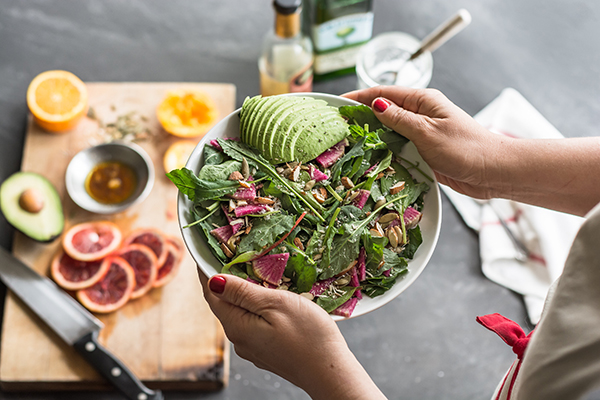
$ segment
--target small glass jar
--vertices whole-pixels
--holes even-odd
[[[362,89],[382,85],[397,85],[415,88],[426,88],[431,80],[433,68],[433,59],[430,52],[425,52],[418,57],[411,61],[406,61],[419,47],[420,41],[413,36],[402,32],[390,32],[380,34],[364,45],[358,55],[356,69],[358,80],[358,88]],[[396,71],[400,70],[399,77]]]

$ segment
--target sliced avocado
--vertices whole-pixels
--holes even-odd
[[[254,97],[244,102],[240,124],[242,141],[256,148],[271,162],[278,163],[293,161],[309,161],[349,135],[348,125],[336,107],[328,106],[326,102],[309,96],[304,97],[288,96],[271,96],[267,98],[258,98]]]
[[[17,172],[4,181],[0,187],[0,209],[9,223],[24,234],[37,241],[44,242],[49,242],[60,236],[64,227],[64,218],[60,198],[52,183],[39,174],[28,172]]]

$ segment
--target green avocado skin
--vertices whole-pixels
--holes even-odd
[[[17,172],[4,181],[0,187],[0,208],[4,216],[10,224],[30,238],[40,242],[50,242],[60,236],[64,228],[64,217],[60,197],[51,182],[39,174],[28,172]],[[19,201],[21,194],[28,189],[35,189],[43,200],[43,207],[38,213],[31,213],[21,208]]]
[[[255,96],[244,101],[240,114],[240,120],[241,140],[260,151],[264,158],[275,164],[294,161],[305,162],[310,161],[349,135],[348,123],[340,114],[337,108],[329,106],[325,101],[308,96],[271,96],[267,97]]]

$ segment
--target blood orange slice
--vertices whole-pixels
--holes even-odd
[[[153,285],[155,287],[160,287],[171,281],[178,272],[179,266],[181,259],[182,253],[180,249],[176,246],[169,240],[166,245],[167,251],[167,256],[165,261],[158,270],[158,274],[156,280]]]
[[[150,228],[141,228],[143,229],[138,229],[131,233],[124,241],[124,245],[134,244],[141,244],[147,246],[153,251],[157,258],[157,265],[162,265],[167,257],[166,242],[162,233],[156,229]]]
[[[119,257],[109,257],[104,260],[109,264],[109,269],[102,279],[91,287],[77,291],[76,295],[79,301],[87,308],[91,311],[99,313],[108,313],[116,310],[125,305],[130,298],[135,286],[135,274],[132,267],[123,259]]]
[[[100,260],[88,262],[76,260],[72,258],[62,250],[54,258],[51,265],[51,274],[54,280],[58,285],[67,290],[77,290],[89,287],[96,283],[105,275],[109,268],[109,264]]]
[[[77,260],[84,261],[91,261],[100,259],[106,256],[118,248],[121,242],[122,234],[118,227],[114,223],[107,221],[97,221],[86,223],[78,224],[70,228],[63,237],[63,248],[68,255]]]
[[[137,244],[131,244],[121,249],[120,249],[117,255],[127,261],[134,271],[136,284],[130,298],[134,299],[140,297],[149,291],[153,286],[156,280],[158,269],[157,258],[153,251],[145,245]]]

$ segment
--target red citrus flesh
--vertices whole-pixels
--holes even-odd
[[[122,238],[122,234],[118,227],[113,223],[108,221],[93,222],[78,224],[70,228],[63,237],[63,247],[66,253],[74,259],[82,261],[89,261],[98,260],[108,255],[119,247]]]
[[[124,242],[124,246],[135,243],[144,245],[150,248],[155,254],[157,258],[157,265],[162,265],[167,257],[166,242],[162,233],[156,229],[150,228],[137,229],[127,237]]]
[[[64,289],[69,290],[77,290],[89,287],[96,283],[105,275],[109,268],[109,264],[100,260],[88,262],[76,260],[71,257],[63,251],[60,251],[54,258],[51,265],[51,275],[55,282]]]
[[[181,250],[179,249],[169,241],[167,244],[167,256],[165,261],[158,270],[158,274],[155,282],[154,283],[154,287],[160,287],[171,281],[178,272],[179,266],[181,260],[182,254]]]
[[[154,253],[151,249],[144,245],[134,243],[120,249],[117,255],[127,261],[134,271],[135,275],[136,284],[131,295],[131,299],[139,298],[150,290],[155,282],[157,277],[158,267],[156,255]]]
[[[127,303],[135,286],[135,274],[132,267],[126,261],[119,257],[110,257],[105,260],[109,265],[109,269],[103,278],[94,285],[88,288],[77,291],[76,295],[79,301],[87,308],[91,311],[99,313],[106,313],[114,311],[118,309]]]

